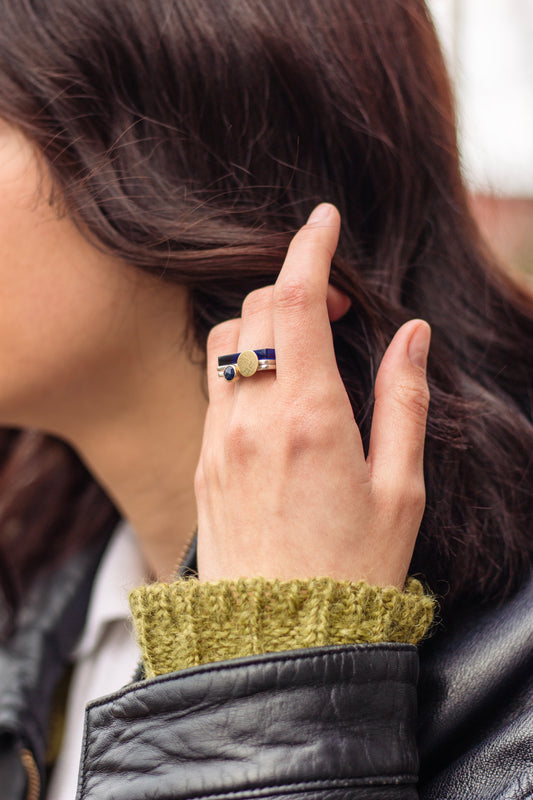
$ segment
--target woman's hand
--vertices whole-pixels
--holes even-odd
[[[400,327],[382,359],[375,385],[375,404],[368,457],[365,461],[361,439],[335,359],[330,320],[342,316],[350,302],[328,285],[330,265],[338,240],[340,221],[336,208],[323,203],[294,237],[276,284],[250,293],[244,301],[241,319],[225,322],[213,328],[208,341],[208,375],[210,400],[201,455],[196,476],[199,533],[198,562],[200,580],[257,576],[285,579],[328,575],[337,579],[403,587],[425,505],[423,452],[429,395],[424,371],[431,333],[428,324],[415,319]],[[217,376],[217,356],[263,347],[276,347],[277,369],[229,383]]]

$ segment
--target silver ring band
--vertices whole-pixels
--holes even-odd
[[[217,372],[219,377],[223,377],[228,381],[232,381],[241,377],[251,377],[259,371],[276,370],[276,356],[274,348],[264,348],[256,350],[248,350],[232,354],[219,357]]]
[[[258,360],[257,371],[276,370],[276,359],[270,359],[268,360]],[[231,379],[234,380],[240,378],[240,373],[236,364],[232,365],[222,366],[217,367],[218,377],[225,377],[225,370],[231,367],[235,369],[235,376]]]

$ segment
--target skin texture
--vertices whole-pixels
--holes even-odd
[[[361,439],[335,361],[327,302],[329,272],[339,233],[340,219],[335,207],[323,204],[294,238],[275,286],[254,291],[245,301],[241,319],[224,323],[213,330],[208,345],[210,403],[201,457],[196,477],[199,517],[199,572],[202,580],[263,574],[267,577],[293,578],[326,575],[348,580],[365,579],[374,584],[403,587],[424,508],[423,449],[429,395],[425,372],[430,333],[428,324],[420,320],[410,321],[397,332],[383,359],[376,379],[374,412],[369,453],[365,461]],[[216,355],[275,345],[278,370],[228,383],[216,377]]]
[[[258,575],[285,577],[321,575],[402,586],[424,507],[422,460],[428,395],[423,365],[429,342],[429,327],[421,321],[410,322],[399,331],[385,355],[376,383],[376,406],[369,457],[365,463],[360,438],[334,358],[330,322],[346,312],[350,302],[327,283],[340,220],[334,207],[324,205],[325,217],[304,227],[295,237],[276,285],[259,290],[246,297],[241,318],[215,327],[208,345],[209,410],[202,443],[207,407],[201,369],[191,364],[183,348],[186,292],[147,275],[94,247],[76,223],[50,202],[52,187],[44,163],[20,133],[0,120],[0,249],[3,270],[0,323],[0,423],[7,426],[38,428],[67,440],[78,452],[136,529],[150,575],[168,579],[198,520],[200,579]],[[219,354],[264,346],[276,346],[279,370],[230,384],[217,378],[216,359]],[[306,365],[312,352],[312,371]]]
[[[199,455],[207,403],[202,386],[203,375],[188,359],[183,349],[185,293],[181,288],[165,284],[104,253],[90,243],[76,224],[49,202],[52,188],[45,166],[19,131],[0,120],[0,250],[2,277],[0,300],[0,425],[36,428],[63,438],[76,449],[136,529],[151,575],[168,577],[195,527],[197,516],[192,479]]]

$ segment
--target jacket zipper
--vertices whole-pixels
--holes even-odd
[[[27,785],[26,800],[39,800],[41,791],[41,783],[39,771],[34,757],[30,750],[26,749],[22,749],[20,753],[20,757],[27,776]]]
[[[190,549],[193,541],[197,533],[197,527],[196,526],[188,538],[181,551],[179,557],[176,561],[173,570],[171,579],[172,581],[176,580],[179,573],[183,564],[184,560]]]
[[[27,785],[26,800],[40,800],[41,792],[41,783],[39,771],[34,757],[29,749],[24,748],[20,752],[20,756],[21,762],[25,770],[27,778]],[[189,549],[193,539],[196,534],[195,529],[183,549],[178,562],[178,570],[181,565]]]

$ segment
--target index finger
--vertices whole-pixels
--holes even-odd
[[[273,301],[273,320],[277,367],[277,378],[283,380],[284,376],[302,374],[301,365],[319,364],[321,370],[336,367],[331,326],[326,303],[331,262],[337,246],[340,228],[340,214],[332,204],[324,203],[316,207],[307,222],[293,238],[274,288]],[[304,370],[307,380],[309,376],[308,370]]]

